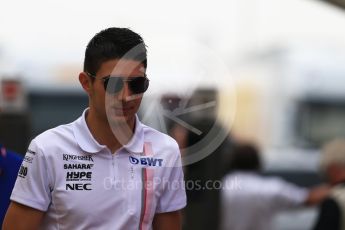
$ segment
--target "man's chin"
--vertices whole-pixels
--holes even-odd
[[[134,118],[135,120],[135,115],[119,115],[111,114],[113,115],[108,114],[108,118],[109,124],[114,126],[123,125],[129,125]]]
[[[126,123],[129,124],[134,118],[135,120],[135,114],[134,114],[130,111],[121,111],[113,109],[109,109],[107,113],[107,117],[110,124],[113,125],[122,125]]]
[[[127,123],[130,120],[128,116],[122,115],[123,116],[117,115],[113,115],[108,118],[108,119],[110,123],[115,124]]]

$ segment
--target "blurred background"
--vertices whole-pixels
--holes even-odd
[[[231,142],[248,141],[255,143],[260,147],[264,161],[264,174],[277,175],[299,185],[309,187],[322,181],[318,167],[320,146],[332,138],[345,135],[345,31],[343,27],[345,21],[344,2],[340,0],[329,1],[307,0],[266,0],[176,1],[166,2],[149,0],[145,1],[49,1],[38,0],[26,1],[13,0],[2,2],[0,10],[0,143],[24,155],[28,144],[34,136],[57,125],[70,122],[77,118],[87,106],[87,97],[79,86],[78,75],[82,70],[84,52],[89,39],[102,29],[113,26],[130,28],[142,35],[148,47],[148,75],[151,85],[142,105],[140,115],[144,122],[177,138],[183,153],[187,150],[186,131],[198,134],[222,129],[225,135],[211,134],[212,148],[200,158],[186,158],[186,171],[197,170],[189,165],[212,153],[230,136]],[[317,208],[309,208],[290,213],[283,213],[276,218],[275,229],[310,229],[317,214]],[[204,129],[196,127],[191,121],[199,117],[214,118],[210,125]],[[211,173],[199,169],[208,179],[216,169],[214,162],[205,166]],[[198,218],[192,215],[187,218]]]

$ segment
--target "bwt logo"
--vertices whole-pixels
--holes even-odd
[[[137,165],[140,164],[140,165],[149,166],[162,166],[163,159],[159,159],[150,157],[144,157],[138,158],[140,159],[130,156],[129,159],[130,163]]]

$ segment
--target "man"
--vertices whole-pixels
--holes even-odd
[[[323,149],[321,159],[321,168],[326,177],[329,182],[333,187],[328,197],[323,201],[321,205],[318,219],[314,230],[338,230],[345,229],[345,162],[345,139],[336,139],[326,144]]]
[[[258,150],[253,146],[249,144],[242,144],[234,147],[233,155],[229,167],[232,173],[228,174],[223,181],[223,187],[221,196],[222,204],[222,229],[227,230],[250,230],[254,229],[259,230],[268,230],[272,228],[272,222],[275,215],[280,211],[295,208],[304,205],[309,205],[318,203],[325,197],[328,191],[328,186],[323,186],[317,187],[309,191],[306,189],[298,187],[279,178],[268,177],[264,177],[259,174],[261,167],[261,162]]]
[[[22,156],[14,152],[7,149],[3,146],[0,143],[0,192],[0,225],[2,225],[4,217],[5,217],[6,211],[10,203],[10,197],[16,178],[19,169],[22,162],[23,158]]]
[[[80,118],[68,125],[63,125],[47,131],[35,138],[30,145],[26,155],[33,158],[32,162],[22,163],[26,173],[19,173],[11,198],[12,202],[6,216],[3,229],[10,229],[55,229],[180,229],[181,223],[180,210],[187,204],[183,182],[183,174],[178,146],[172,138],[142,124],[136,116],[143,94],[147,90],[149,81],[146,76],[146,48],[141,36],[128,29],[122,28],[109,28],[95,35],[86,48],[83,72],[79,74],[79,80],[89,99],[89,106]]]

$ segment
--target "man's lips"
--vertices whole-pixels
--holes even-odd
[[[116,113],[114,114],[125,114],[131,111],[131,109],[132,111],[134,107],[132,106],[114,106],[113,108],[112,106],[112,110]]]

